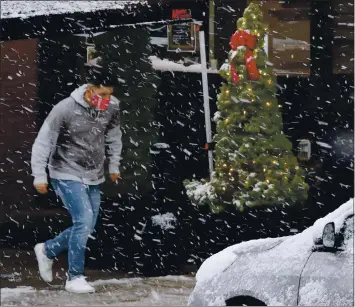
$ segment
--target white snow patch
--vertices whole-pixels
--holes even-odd
[[[186,66],[181,62],[174,62],[167,59],[159,59],[158,57],[154,56],[150,56],[149,58],[151,61],[153,69],[160,71],[168,71],[193,72],[200,73],[202,72],[202,68],[201,64],[194,64],[187,66]],[[219,73],[218,70],[207,69],[208,74],[209,73]]]
[[[214,188],[211,184],[210,182],[202,183],[198,181],[192,181],[186,186],[187,190],[186,190],[188,197],[200,202],[204,201],[206,198],[209,199],[213,198],[214,194]]]
[[[220,71],[230,71],[230,65],[231,64],[225,63],[220,67]]]
[[[343,26],[354,27],[354,23],[338,23],[338,25]]]
[[[179,275],[176,276],[172,275],[166,275],[168,276],[164,276],[156,277],[157,280],[174,281],[192,281],[192,282],[196,279],[194,278],[189,276]]]
[[[152,216],[152,221],[154,226],[159,226],[164,230],[174,229],[175,228],[173,224],[171,223],[176,222],[176,218],[173,213],[168,212],[168,213]]]
[[[290,39],[291,38],[283,39],[273,38],[273,48],[274,48],[279,51],[293,50],[295,49],[310,50],[310,45],[308,42],[300,40]]]
[[[276,75],[292,75],[297,73],[297,75],[307,75],[310,73],[306,72],[298,71],[296,72],[293,70],[282,69],[278,69],[274,68],[273,71]],[[312,87],[312,84],[311,85]]]
[[[203,262],[196,275],[196,281],[199,282],[205,281],[222,272],[232,264],[235,260],[237,256],[233,253],[233,249],[235,249],[235,246],[231,246],[210,257]]]
[[[253,191],[258,192],[262,191],[261,190],[259,187],[255,187],[254,186]]]
[[[151,290],[151,296],[153,301],[160,301],[161,299],[161,298],[160,294],[156,291],[155,290]]]
[[[247,99],[241,98],[239,100],[245,103],[251,103],[251,101]]]
[[[221,112],[220,111],[216,111],[214,114],[213,121],[216,122],[221,118]]]
[[[35,293],[36,291],[37,290],[32,287],[24,286],[20,286],[16,288],[2,288],[1,291],[1,300],[15,297],[20,296],[23,294]]]
[[[232,199],[234,200],[232,201],[235,206],[239,208],[241,205],[241,201],[236,199]]]
[[[336,306],[347,306],[347,298],[342,297],[341,295],[333,292],[331,293],[336,297],[332,297],[330,302],[328,292],[329,285],[325,284],[325,280],[311,280],[301,287],[300,292],[300,299],[299,306],[331,306],[333,302],[337,302]]]
[[[94,281],[88,283],[94,287],[106,285],[121,285],[126,284],[130,285],[144,282],[146,279],[138,277],[134,277],[130,278],[115,279],[109,279],[105,280],[101,279]],[[163,276],[147,278],[150,279],[162,281],[186,282],[194,282],[195,278],[189,276],[179,275],[175,276],[169,275],[165,276]]]
[[[147,1],[136,0],[138,1],[1,1],[1,19],[18,18],[27,18],[36,16],[51,15],[80,12],[91,12],[103,10],[124,10],[131,5],[139,4],[139,3],[147,5]]]
[[[130,284],[134,284],[144,281],[142,280],[144,279],[136,277],[138,278],[131,278],[113,279],[104,280],[100,279],[89,283],[93,286],[111,285],[115,285]]]

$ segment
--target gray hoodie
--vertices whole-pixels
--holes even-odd
[[[71,96],[59,102],[52,110],[44,122],[34,143],[32,150],[31,164],[32,168],[32,173],[35,178],[33,183],[47,183],[46,167],[48,165],[50,177],[56,179],[79,181],[89,185],[94,185],[99,184],[105,181],[104,176],[105,144],[106,146],[110,173],[119,173],[119,165],[122,146],[121,137],[119,107],[119,102],[116,97],[111,96],[111,100],[107,111],[99,111],[90,107],[83,99],[83,97],[88,85],[83,85],[74,91]]]

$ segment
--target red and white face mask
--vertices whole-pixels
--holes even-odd
[[[91,97],[91,102],[93,107],[99,110],[106,111],[108,107],[111,99],[110,96],[108,98],[104,98],[101,96],[97,94],[93,94]]]

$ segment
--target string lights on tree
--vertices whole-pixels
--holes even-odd
[[[219,212],[228,206],[233,205],[244,211],[245,207],[289,205],[300,203],[307,199],[308,186],[304,180],[304,170],[298,166],[297,158],[292,154],[292,144],[282,132],[283,126],[282,117],[279,104],[276,96],[276,79],[264,48],[264,39],[268,29],[263,22],[263,16],[259,4],[251,3],[237,23],[237,31],[231,36],[229,57],[221,70],[221,75],[226,81],[221,87],[221,92],[218,98],[217,106],[220,117],[217,122],[217,133],[214,138],[215,146],[215,170],[211,181],[190,181],[186,182],[187,193],[192,202],[197,205],[209,205],[212,211]]]

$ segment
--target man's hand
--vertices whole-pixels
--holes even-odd
[[[37,193],[43,194],[47,194],[48,192],[48,184],[34,184],[35,189],[39,192]]]
[[[110,177],[113,182],[115,182],[120,179],[121,179],[120,174],[118,173],[113,173],[109,175],[111,176]]]

